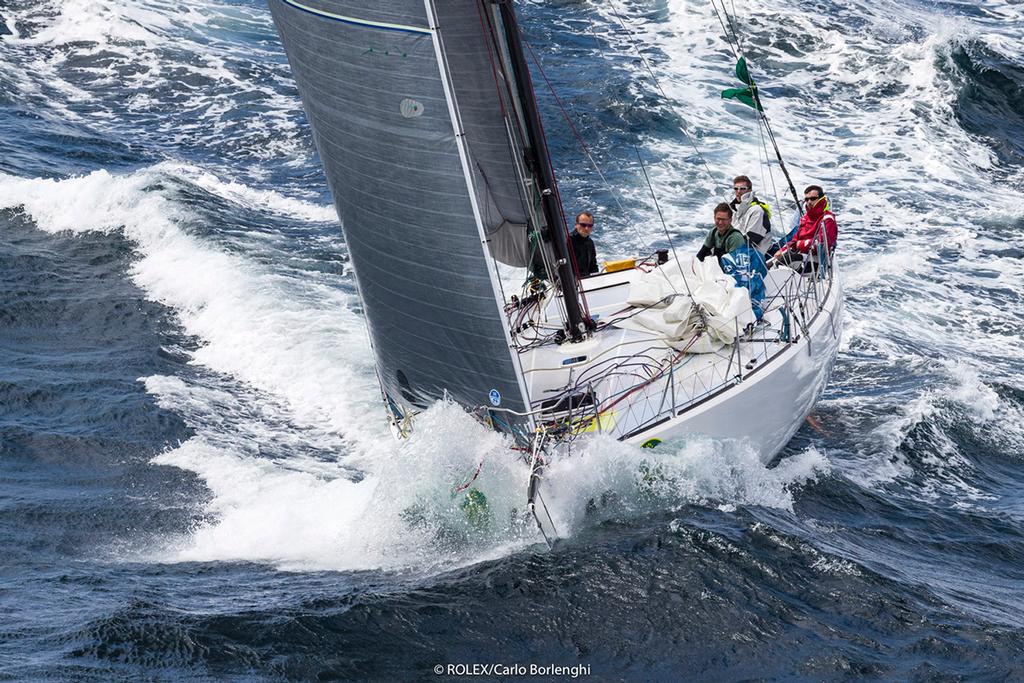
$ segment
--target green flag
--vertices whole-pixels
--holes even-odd
[[[760,111],[762,111],[754,96],[754,92],[755,86],[744,88],[735,88],[722,90],[722,99],[736,99],[745,104]]]
[[[756,94],[757,87],[749,73],[745,58],[741,57],[737,62],[735,71],[738,78],[748,86],[744,88],[731,88],[722,91],[721,95],[723,99],[735,99],[759,111],[763,111]]]
[[[751,76],[750,76],[745,57],[740,57],[736,65],[735,72],[737,77],[744,83],[749,86],[754,86],[754,82]]]

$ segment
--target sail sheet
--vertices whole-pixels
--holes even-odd
[[[499,95],[502,76],[495,75],[492,37],[482,31],[483,10],[478,0],[445,0],[439,16],[445,59],[439,60],[427,7],[422,0],[268,0],[292,68],[343,228],[365,311],[382,387],[390,400],[405,408],[420,408],[446,393],[466,406],[494,405],[521,411],[527,406],[517,357],[510,346],[486,253],[512,265],[526,265],[528,245],[526,222],[531,209],[517,171],[504,108],[512,104]],[[460,125],[465,133],[462,155],[456,131]],[[446,87],[445,73],[450,70],[452,87]]]

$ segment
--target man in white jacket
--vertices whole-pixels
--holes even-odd
[[[729,204],[734,210],[733,221],[733,227],[743,233],[751,247],[763,255],[772,243],[770,238],[771,228],[770,220],[771,216],[770,206],[756,198],[749,177],[740,175],[733,179],[733,186],[735,197]]]

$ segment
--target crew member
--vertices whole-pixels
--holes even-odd
[[[721,257],[738,247],[747,244],[743,234],[732,225],[733,211],[729,204],[724,202],[717,205],[714,210],[714,220],[715,226],[708,233],[702,247],[696,255],[698,260],[703,261],[706,256],[715,255],[721,264]]]
[[[734,212],[733,219],[733,225],[746,237],[749,244],[762,255],[766,252],[771,244],[769,236],[771,231],[771,211],[769,206],[756,197],[752,187],[752,183],[748,176],[740,175],[733,179],[734,199],[729,203]]]
[[[575,259],[576,272],[578,277],[585,277],[598,273],[598,268],[595,243],[590,237],[594,227],[594,218],[592,213],[584,211],[577,215],[575,221],[575,227],[568,240],[568,244]]]
[[[838,228],[834,214],[830,211],[830,204],[821,186],[811,185],[804,190],[804,213],[793,236],[775,255],[769,265],[777,263],[789,266],[801,273],[817,267],[819,261],[826,261],[834,249],[837,239]]]

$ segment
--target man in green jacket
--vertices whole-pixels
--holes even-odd
[[[743,234],[732,226],[733,211],[728,203],[720,203],[715,207],[714,214],[715,227],[710,230],[702,246],[697,255],[698,260],[703,261],[705,257],[713,254],[717,259],[746,243]]]

